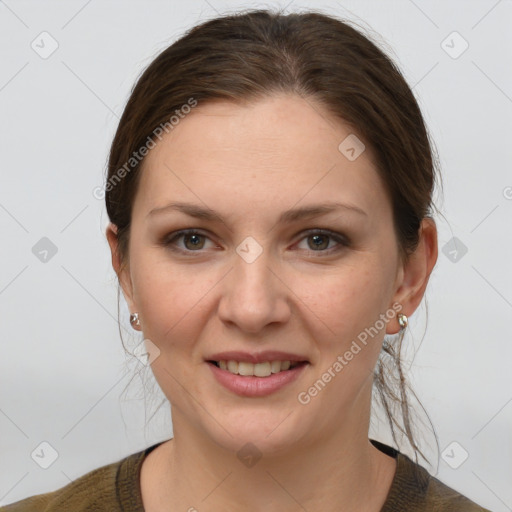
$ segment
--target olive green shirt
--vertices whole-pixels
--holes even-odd
[[[162,443],[157,443],[141,451],[128,456],[120,461],[93,470],[60,489],[48,493],[32,496],[0,508],[1,512],[144,512],[140,486],[140,471],[143,460],[150,452]],[[391,487],[381,512],[491,512],[476,504],[430,475],[425,469],[395,449],[372,439],[372,444],[385,453],[397,459],[397,468]]]

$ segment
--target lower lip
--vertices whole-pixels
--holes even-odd
[[[236,375],[226,370],[221,369],[214,364],[207,362],[218,382],[231,391],[241,396],[254,397],[260,397],[269,395],[277,391],[298,378],[308,363],[301,364],[291,369],[272,374],[267,377],[245,376]]]

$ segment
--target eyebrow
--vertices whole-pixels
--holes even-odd
[[[322,215],[341,209],[355,212],[361,215],[368,216],[366,212],[360,208],[354,205],[335,202],[330,202],[321,204],[315,204],[299,208],[291,209],[283,212],[280,216],[278,222],[286,224],[294,222],[302,219],[315,217]],[[194,204],[182,202],[173,202],[164,206],[155,208],[148,213],[147,218],[153,217],[153,216],[171,211],[178,211],[192,217],[209,221],[215,221],[224,223],[222,216],[210,209]]]

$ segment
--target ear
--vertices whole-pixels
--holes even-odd
[[[421,302],[432,271],[437,260],[438,254],[438,249],[437,228],[434,220],[430,218],[424,218],[420,226],[420,232],[418,246],[407,262],[401,266],[397,275],[397,280],[395,284],[396,290],[393,299],[393,303],[398,302],[403,306],[400,312],[409,317],[413,314]],[[399,332],[400,327],[397,321],[388,323],[386,334],[394,334]]]
[[[106,236],[110,247],[112,260],[112,265],[117,275],[126,301],[129,307],[130,312],[136,312],[137,308],[133,300],[133,290],[130,272],[129,263],[123,262],[119,250],[119,246],[117,232],[117,226],[111,223],[109,223],[106,230]]]

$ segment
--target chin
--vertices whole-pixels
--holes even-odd
[[[256,409],[249,411],[234,410],[232,414],[223,415],[222,427],[215,422],[204,427],[213,441],[221,447],[230,451],[237,453],[251,450],[262,455],[276,455],[280,452],[284,452],[296,448],[296,442],[312,430],[302,416],[300,424],[296,420],[297,416],[287,408],[281,406],[277,410],[264,412]]]

